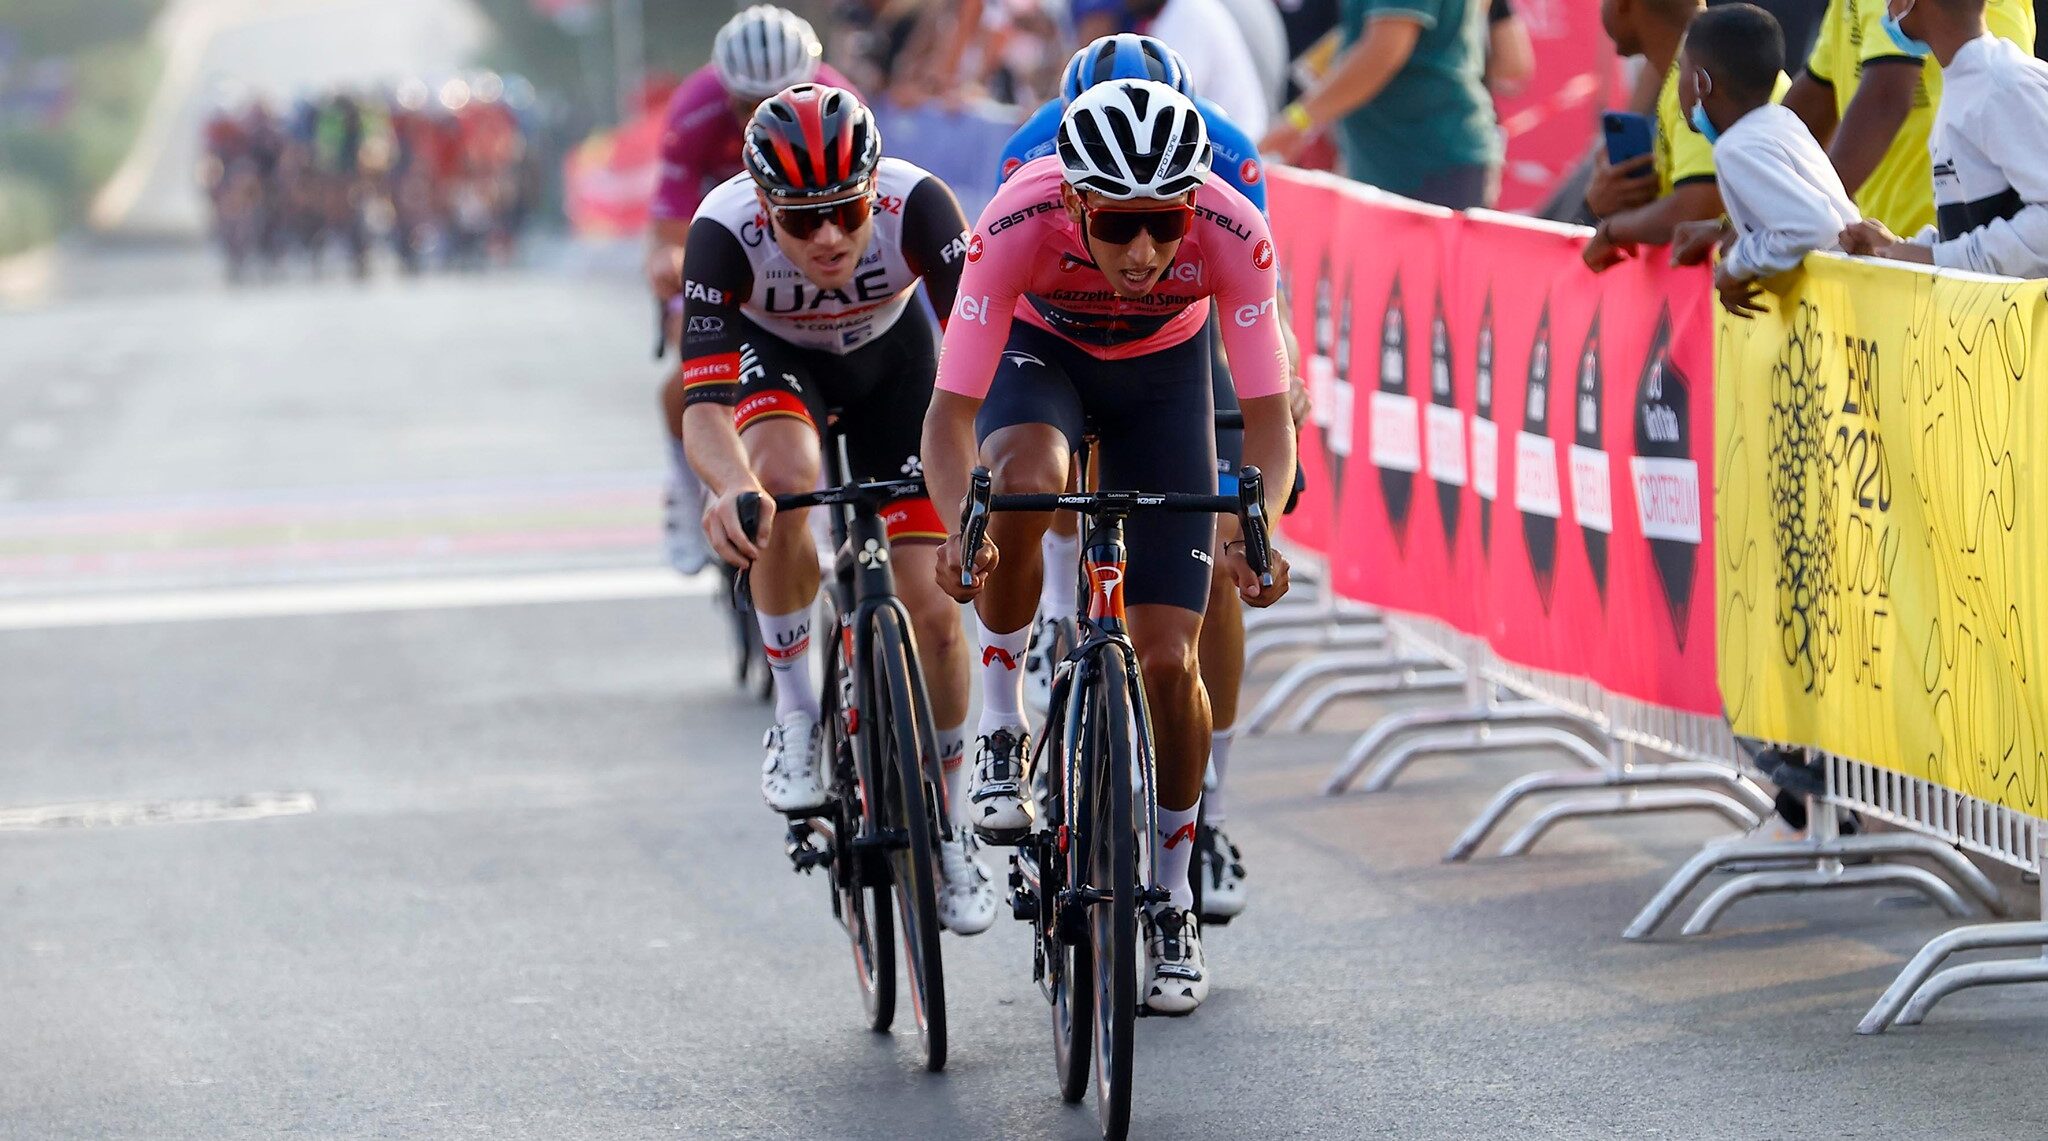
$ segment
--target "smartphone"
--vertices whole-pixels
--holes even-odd
[[[1649,118],[1643,115],[1626,112],[1609,111],[1603,114],[1602,123],[1609,165],[1618,165],[1652,152],[1654,125]]]

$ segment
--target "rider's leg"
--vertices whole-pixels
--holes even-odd
[[[798,710],[817,717],[818,697],[808,665],[813,603],[819,587],[820,574],[817,555],[804,512],[777,513],[767,542],[751,571],[753,599],[774,684],[778,719]],[[755,420],[741,434],[753,469],[768,495],[797,494],[817,489],[820,460],[819,439],[810,423],[792,416]]]
[[[1031,620],[1037,607],[1043,571],[1040,541],[1050,521],[1051,513],[1002,512],[991,515],[988,534],[1002,561],[975,605],[982,648],[983,699],[982,736],[1003,728],[1022,729],[1022,678],[1018,668],[1023,658]],[[1057,493],[1067,486],[1069,455],[1065,434],[1048,423],[1012,424],[993,431],[981,444],[981,460],[991,470],[995,494]]]
[[[1149,604],[1129,608],[1130,636],[1137,653],[1155,741],[1161,866],[1158,870],[1160,885],[1172,893],[1175,907],[1190,908],[1194,900],[1187,872],[1196,846],[1194,826],[1201,796],[1203,771],[1208,756],[1211,727],[1210,703],[1197,673],[1197,642],[1203,616],[1178,606]]]
[[[1200,673],[1209,698],[1213,724],[1209,755],[1211,777],[1205,799],[1209,822],[1218,825],[1226,818],[1223,792],[1230,747],[1234,740],[1244,668],[1245,635],[1243,605],[1234,582],[1220,570],[1212,576],[1208,608],[1203,620],[1199,644]]]
[[[938,588],[936,580],[937,545],[926,542],[896,542],[892,546],[896,585],[914,628],[919,658],[929,695],[942,765],[946,775],[946,793],[950,814],[956,822],[965,822],[964,725],[969,707],[970,668],[959,605]]]
[[[700,522],[704,497],[703,485],[687,460],[684,450],[682,427],[685,388],[681,366],[663,384],[660,399],[670,462],[670,475],[665,497],[665,540],[670,564],[681,573],[690,574],[700,570],[710,559],[710,551],[703,537]]]
[[[1074,617],[1077,606],[1077,577],[1074,572],[1077,565],[1079,542],[1079,517],[1075,512],[1062,511],[1054,513],[1041,541],[1041,564],[1046,570],[1042,577],[1039,612],[1043,617]]]

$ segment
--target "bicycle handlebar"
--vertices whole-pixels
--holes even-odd
[[[1246,466],[1240,470],[1238,496],[1185,493],[1154,493],[1119,491],[1085,493],[993,494],[991,473],[984,467],[976,467],[971,475],[969,496],[962,515],[962,587],[971,586],[974,565],[985,540],[990,514],[1000,511],[1039,512],[1066,509],[1089,515],[1112,514],[1127,516],[1140,510],[1238,515],[1243,527],[1247,561],[1263,587],[1273,585],[1268,519],[1263,501],[1263,478],[1257,466]]]
[[[900,499],[913,498],[927,494],[922,478],[850,483],[809,492],[778,495],[772,497],[778,512],[830,505],[867,504],[877,507]],[[750,542],[756,540],[760,518],[761,492],[742,493],[736,502],[736,513],[743,532]],[[742,568],[734,579],[735,604],[742,604],[749,598],[750,568]]]

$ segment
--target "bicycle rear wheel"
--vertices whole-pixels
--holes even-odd
[[[1131,781],[1136,752],[1130,673],[1119,649],[1107,649],[1097,661],[1100,671],[1091,692],[1090,735],[1092,756],[1081,770],[1093,787],[1085,843],[1091,854],[1090,884],[1111,896],[1091,908],[1089,936],[1094,982],[1095,1066],[1098,1119],[1104,1138],[1120,1141],[1128,1132],[1139,975],[1142,966],[1137,927],[1137,843]]]
[[[885,605],[874,612],[870,635],[871,685],[875,690],[863,713],[876,750],[873,774],[885,783],[882,817],[891,834],[900,829],[904,842],[891,848],[888,856],[903,937],[912,1009],[927,1070],[935,1072],[944,1068],[947,1050],[944,979],[937,908],[938,826],[936,789],[925,779],[925,758],[935,739],[928,712],[920,709],[911,675],[911,653],[901,613]]]

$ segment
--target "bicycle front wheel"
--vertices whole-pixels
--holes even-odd
[[[944,1069],[947,1049],[944,979],[936,898],[938,857],[938,793],[926,779],[925,755],[935,740],[929,713],[920,707],[911,675],[912,657],[902,615],[893,607],[876,609],[870,633],[871,680],[875,699],[862,715],[877,747],[875,757],[892,761],[886,773],[878,763],[873,770],[888,786],[883,802],[886,827],[893,833],[900,830],[902,842],[891,847],[889,857],[904,945],[912,1008],[927,1069],[934,1072]]]
[[[1143,967],[1137,927],[1137,840],[1132,783],[1138,725],[1130,683],[1131,672],[1118,649],[1109,649],[1098,659],[1099,673],[1091,692],[1089,755],[1080,770],[1094,790],[1090,797],[1086,849],[1091,853],[1088,884],[1110,897],[1091,906],[1089,937],[1096,993],[1094,1002],[1097,1110],[1103,1137],[1120,1141],[1128,1132],[1139,974]]]

